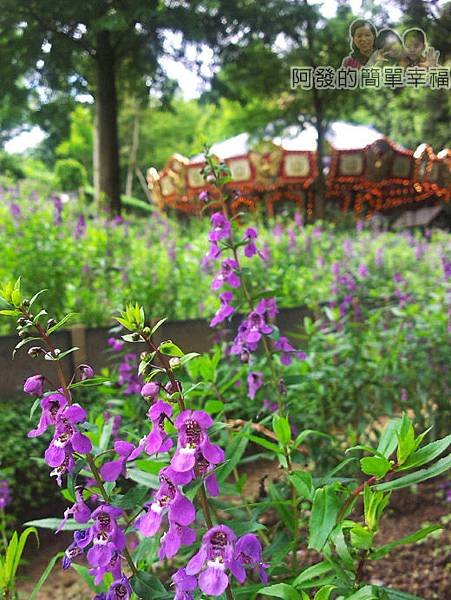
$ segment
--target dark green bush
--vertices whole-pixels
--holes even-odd
[[[55,175],[60,186],[63,191],[74,191],[84,186],[87,182],[87,173],[85,167],[79,162],[73,159],[67,158],[69,159],[62,159],[55,162]]]

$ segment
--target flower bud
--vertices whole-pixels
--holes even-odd
[[[158,383],[154,382],[150,382],[144,384],[141,390],[141,394],[143,398],[147,399],[154,400],[156,399],[158,395],[160,390],[160,386]]]
[[[94,377],[94,371],[92,367],[86,364],[82,364],[78,367],[81,373],[81,380],[85,380]]]
[[[44,383],[45,379],[43,375],[38,374],[28,378],[25,382],[23,388],[25,393],[38,396],[42,396],[44,388]]]
[[[28,308],[30,305],[30,301],[27,299],[23,299],[22,302],[22,307],[24,308]]]
[[[57,324],[57,321],[55,319],[51,318],[47,321],[47,326],[48,328],[52,327]]]
[[[27,323],[27,319],[24,317],[20,317],[17,321],[18,325],[21,327],[25,326]]]
[[[37,346],[33,346],[28,349],[28,355],[33,358],[36,358],[40,353],[44,352],[42,348]]]
[[[170,395],[181,392],[182,389],[181,382],[177,380],[174,382],[169,382],[165,388],[166,392]]]
[[[214,183],[216,181],[216,177],[215,177],[214,173],[211,173],[207,175],[206,178],[207,183]]]
[[[169,360],[170,367],[173,368],[174,368],[180,365],[180,357],[171,357]]]
[[[27,331],[22,329],[18,332],[18,336],[22,339],[25,339],[29,337],[30,337],[31,334]]]

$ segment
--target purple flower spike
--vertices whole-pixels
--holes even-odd
[[[231,259],[227,259],[222,262],[221,268],[221,272],[213,279],[211,286],[211,290],[217,290],[221,288],[224,284],[227,284],[234,288],[238,288],[240,285],[240,278],[236,275],[235,270],[238,269],[238,264],[235,260]]]
[[[144,450],[150,455],[157,453],[167,452],[173,447],[173,442],[168,436],[164,427],[166,420],[172,416],[173,410],[171,405],[159,399],[150,409],[147,414],[153,425],[151,433],[141,439],[139,446],[132,452],[128,458],[131,461],[138,457]]]
[[[266,585],[268,582],[268,576],[264,570],[270,566],[267,564],[262,562],[262,549],[259,539],[253,534],[246,534],[237,541],[235,548],[235,561],[231,567],[232,572],[239,582],[243,583],[246,577],[245,567],[247,566],[253,568],[257,567],[261,581]],[[236,568],[238,562],[238,570]]]
[[[229,584],[229,580],[225,569],[235,570],[239,570],[239,565],[234,558],[234,545],[236,540],[236,536],[230,528],[224,525],[219,525],[210,529],[203,537],[200,549],[191,559],[186,566],[186,571],[187,575],[195,575],[200,573],[198,581],[200,589],[207,595],[216,596],[220,596],[226,589]],[[205,565],[206,570],[202,570]]]
[[[214,327],[218,324],[222,322],[227,318],[233,314],[234,308],[230,304],[233,298],[233,292],[225,292],[219,295],[221,303],[220,307],[213,318],[210,323],[210,327]]]
[[[0,509],[4,509],[11,500],[10,492],[8,482],[5,480],[0,480]]]
[[[111,561],[115,553],[120,552],[125,548],[126,542],[125,535],[117,523],[117,519],[122,515],[122,510],[108,505],[101,505],[92,514],[92,518],[94,523],[83,538],[78,541],[78,547],[84,548],[93,543],[87,554],[88,561],[92,567],[106,567]]]
[[[42,411],[39,423],[37,428],[28,432],[27,437],[35,437],[39,436],[46,431],[49,426],[56,425],[57,421],[63,410],[67,405],[67,401],[66,397],[59,393],[56,393],[45,396],[40,402]]]
[[[175,472],[185,472],[194,469],[196,453],[199,449],[207,461],[214,464],[218,464],[224,460],[224,452],[220,447],[212,444],[209,439],[206,430],[213,425],[213,421],[208,413],[201,411],[197,411],[185,410],[176,418],[175,425],[179,433],[177,449],[171,461],[171,466]]]
[[[43,375],[38,374],[28,378],[25,382],[23,389],[25,393],[32,395],[39,396],[39,397],[43,395],[44,387],[44,383],[45,379]]]
[[[231,231],[231,225],[227,218],[220,212],[215,212],[211,217],[212,229],[209,234],[209,238],[210,242],[217,242],[223,239],[230,237]]]
[[[106,596],[106,600],[127,600],[131,597],[132,591],[131,587],[127,578],[125,576],[118,580],[113,582],[108,591]]]
[[[119,456],[117,460],[107,462],[103,464],[100,470],[103,479],[110,482],[115,481],[122,475],[126,476],[126,463],[130,456],[135,450],[134,445],[128,442],[119,440],[114,443],[114,449]]]
[[[251,227],[246,230],[245,235],[246,244],[244,250],[245,256],[250,258],[257,254],[257,248],[254,242],[258,235],[257,231]]]
[[[261,388],[264,382],[264,377],[263,373],[259,372],[250,372],[248,376],[248,395],[250,399],[254,399],[257,391]]]
[[[197,587],[197,581],[196,577],[191,575],[187,575],[185,568],[181,568],[172,576],[172,580],[175,586],[175,593],[174,600],[193,600],[194,598],[192,593]]]

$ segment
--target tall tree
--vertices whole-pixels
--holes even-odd
[[[165,79],[158,60],[167,50],[168,32],[181,33],[182,44],[174,54],[183,57],[183,47],[188,41],[197,42],[207,41],[222,24],[217,19],[214,3],[195,0],[189,3],[181,1],[162,2],[158,0],[91,0],[87,2],[68,2],[64,0],[29,0],[22,2],[3,0],[0,12],[0,38],[8,40],[15,39],[8,47],[8,59],[19,71],[6,78],[2,77],[3,93],[17,94],[20,89],[37,90],[41,103],[45,104],[45,98],[57,90],[74,96],[78,93],[91,93],[95,99],[99,176],[101,193],[107,197],[114,212],[120,212],[120,183],[118,125],[118,96],[124,89],[140,97],[148,95],[149,87],[158,88]],[[4,74],[7,70],[2,66],[0,73]]]

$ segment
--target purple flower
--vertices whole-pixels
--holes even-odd
[[[74,238],[77,240],[83,237],[86,231],[86,221],[84,216],[80,215],[78,218],[75,229],[74,234]]]
[[[126,542],[125,534],[117,523],[117,519],[122,515],[122,510],[118,508],[103,504],[96,509],[92,514],[92,518],[94,522],[88,530],[76,540],[78,547],[84,549],[92,542],[92,546],[87,553],[87,557],[88,561],[92,567],[105,567],[110,563],[115,553],[119,553],[125,548]]]
[[[209,198],[209,196],[208,191],[204,190],[202,190],[199,194],[199,200],[204,203],[208,202]]]
[[[173,558],[177,553],[182,545],[189,546],[193,544],[196,540],[196,532],[188,526],[179,524],[170,520],[169,523],[169,528],[167,532],[162,535],[160,542],[160,546],[158,555],[160,560]]]
[[[111,573],[115,581],[121,579],[122,575],[121,561],[121,557],[118,552],[114,552],[112,557],[110,561],[107,565],[94,567],[89,570],[90,575],[94,576],[94,582],[97,586],[102,582],[103,578],[106,573]]]
[[[154,382],[149,382],[151,383],[145,383],[142,388],[140,393],[143,398],[155,401],[159,393],[160,389],[160,387],[158,383]]]
[[[241,354],[242,358],[248,356],[249,353],[255,351],[262,335],[270,334],[273,330],[266,322],[265,317],[274,318],[277,312],[276,300],[272,298],[264,298],[258,303],[256,307],[240,325],[236,336],[233,342],[231,349],[231,354]]]
[[[235,271],[239,265],[235,260],[231,259],[227,259],[222,262],[221,267],[221,271],[213,280],[211,285],[211,289],[216,290],[220,289],[224,284],[227,284],[234,288],[238,288],[240,285],[240,280]]]
[[[65,552],[62,562],[62,568],[66,570],[70,567],[74,558],[83,554],[83,550],[79,547],[76,541],[73,541],[68,547]],[[80,532],[75,532],[76,534]]]
[[[136,394],[140,394],[143,384],[141,377],[137,373],[136,363],[137,355],[133,353],[128,353],[123,358],[123,362],[119,365],[118,370],[119,375],[118,382],[120,386],[128,385],[123,392],[125,395]]]
[[[175,426],[178,431],[178,438],[177,449],[171,461],[172,468],[177,472],[185,472],[194,468],[196,451],[200,450],[205,458],[212,464],[218,464],[224,460],[224,452],[220,447],[211,443],[206,430],[213,425],[213,420],[209,414],[204,411],[198,411],[186,410],[179,414],[175,422]]]
[[[125,576],[118,580],[114,581],[111,585],[108,591],[106,596],[106,600],[127,600],[131,597],[132,591],[131,587],[127,578]]]
[[[118,440],[114,444],[114,449],[119,456],[118,460],[109,461],[103,464],[100,470],[103,479],[110,482],[115,481],[122,475],[126,476],[126,462],[135,449],[134,445],[125,441]]]
[[[298,228],[302,229],[303,227],[303,219],[302,214],[296,211],[294,215],[294,220]]]
[[[9,207],[10,213],[13,218],[13,219],[17,220],[21,218],[22,214],[22,213],[21,209],[19,205],[13,202],[12,202]]]
[[[345,239],[343,243],[343,249],[346,255],[350,257],[351,255],[352,257],[353,249],[353,245],[351,240],[349,239]]]
[[[275,348],[281,352],[281,358],[280,356],[281,363],[287,366],[291,364],[293,353],[298,359],[305,360],[306,356],[304,352],[297,351],[288,341],[288,340],[285,336],[281,336],[274,344]]]
[[[83,499],[81,490],[77,488],[76,492],[76,501],[71,508],[67,508],[64,512],[64,516],[63,520],[56,531],[57,533],[63,529],[66,523],[71,515],[78,523],[87,523],[91,516],[91,511]]]
[[[257,567],[261,581],[265,584],[268,584],[268,579],[265,569],[269,567],[269,565],[262,562],[262,550],[260,542],[254,534],[246,534],[237,541],[235,547],[235,561],[232,565],[232,572],[239,582],[243,583],[246,577],[245,567],[253,568]]]
[[[219,297],[221,304],[218,310],[213,318],[210,323],[210,327],[214,327],[218,324],[222,322],[227,318],[233,314],[234,310],[230,303],[233,298],[233,292],[224,292],[219,295]]]
[[[183,496],[177,486],[176,482],[180,481],[171,468],[163,468],[160,472],[160,486],[153,496],[153,500],[145,505],[146,513],[137,519],[136,526],[143,536],[153,536],[158,530],[161,524],[164,512],[167,511],[168,517],[170,523],[176,523],[181,526],[189,526],[195,519],[195,507],[188,499]],[[181,480],[186,483],[190,480],[186,478]]]
[[[0,480],[0,510],[4,509],[11,500],[10,492],[8,482],[7,480]]]
[[[175,593],[174,600],[193,600],[194,597],[191,592],[193,592],[197,587],[197,581],[196,577],[191,575],[187,575],[185,568],[181,568],[172,576],[172,580],[175,586]]]
[[[210,242],[217,242],[222,239],[229,238],[231,233],[231,225],[229,220],[220,212],[217,212],[211,215],[211,223],[213,227],[209,234],[209,238]]]
[[[39,436],[46,431],[49,426],[56,425],[58,419],[62,411],[67,405],[67,401],[66,397],[59,393],[55,392],[44,397],[40,403],[42,411],[39,423],[37,428],[28,432],[27,436],[31,438]]]
[[[403,402],[407,402],[408,398],[408,393],[406,389],[404,388],[403,387],[400,391],[400,400]]]
[[[24,392],[31,395],[41,396],[43,395],[45,378],[42,374],[38,374],[28,378],[25,382],[23,388]]]
[[[69,442],[64,448],[64,458],[61,463],[61,464],[57,466],[50,472],[50,476],[56,478],[57,484],[60,488],[62,483],[62,476],[66,473],[71,472],[75,466],[75,462],[73,458],[73,450],[72,446]]]
[[[383,248],[381,247],[379,248],[377,248],[375,256],[375,262],[378,267],[379,267],[383,266],[384,262],[383,257]]]
[[[151,432],[146,436],[142,438],[139,445],[130,455],[128,460],[133,460],[145,450],[150,455],[157,453],[169,452],[173,445],[173,441],[168,436],[164,428],[166,420],[170,420],[173,412],[172,406],[161,400],[151,406],[147,414],[153,425]]]
[[[245,256],[249,257],[249,258],[257,254],[257,248],[254,241],[258,236],[257,232],[254,228],[250,227],[245,231],[245,236],[246,244],[244,248],[244,252]]]
[[[369,273],[368,270],[367,266],[363,263],[359,265],[358,270],[358,274],[362,279],[366,279],[367,278]]]
[[[95,373],[92,367],[86,364],[82,364],[78,366],[81,373],[81,380],[85,380],[93,378]]]
[[[229,584],[229,580],[226,570],[239,571],[239,564],[234,557],[236,536],[230,528],[224,525],[219,525],[212,528],[203,536],[200,550],[191,558],[186,567],[186,575],[195,575],[200,573],[198,580],[200,590],[207,595],[216,596],[220,596],[226,589]],[[206,566],[205,570],[202,569]]]
[[[57,225],[61,225],[62,221],[62,217],[63,205],[62,200],[59,196],[53,195],[52,197],[55,210],[54,217],[54,224]]]
[[[58,415],[54,436],[49,446],[45,452],[45,459],[48,465],[52,467],[58,467],[63,464],[66,458],[66,448],[81,454],[88,454],[92,449],[92,444],[89,438],[85,435],[79,432],[75,426],[75,424],[86,420],[87,413],[79,404],[74,404],[65,407]]]
[[[261,388],[264,382],[264,377],[263,373],[259,372],[250,372],[247,379],[248,385],[248,395],[250,399],[254,399],[257,391]]]
[[[107,341],[108,345],[112,348],[114,352],[119,352],[123,349],[124,345],[124,341],[114,338],[115,337],[110,337]]]

